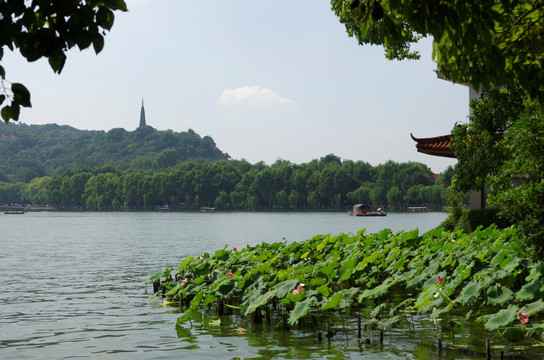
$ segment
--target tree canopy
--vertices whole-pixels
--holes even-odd
[[[12,0],[0,2],[0,63],[3,58],[5,47],[13,51],[19,48],[20,54],[30,62],[35,61],[43,57],[47,58],[52,69],[57,73],[61,72],[66,60],[66,52],[70,49],[77,46],[81,51],[91,46],[97,54],[103,49],[105,32],[110,30],[114,22],[114,10],[127,11],[125,0],[63,0],[59,1],[43,0]],[[30,93],[23,84],[7,81],[5,67],[0,64],[0,96],[1,116],[4,121],[18,120],[20,107],[31,107]]]
[[[365,162],[347,160],[330,162],[334,155],[327,156],[304,164],[294,164],[280,159],[270,166],[262,163],[250,164],[246,160],[198,161],[185,161],[169,167],[146,170],[132,168],[124,169],[112,166],[70,168],[58,175],[34,177],[27,183],[20,181],[0,182],[0,203],[22,203],[47,204],[65,209],[149,209],[166,205],[170,208],[190,208],[204,206],[214,206],[221,209],[299,209],[304,208],[327,209],[346,209],[357,203],[373,204],[374,208],[388,206],[398,209],[413,205],[422,205],[441,209],[446,189],[445,184],[440,185],[431,178],[431,169],[420,163],[398,163],[391,161],[374,167]]]
[[[380,44],[385,47],[387,58],[394,59],[419,58],[419,54],[410,48],[420,37],[433,36],[433,57],[436,61],[442,74],[454,82],[468,82],[477,89],[489,89],[495,86],[511,84],[517,81],[532,99],[544,102],[544,73],[543,69],[544,49],[542,34],[544,27],[544,2],[528,0],[492,1],[470,1],[458,0],[448,1],[426,0],[417,1],[403,0],[331,0],[332,9],[346,27],[348,34],[356,38],[360,44]]]
[[[488,204],[501,208],[502,216],[515,223],[522,229],[524,235],[536,248],[540,254],[544,253],[544,243],[542,242],[544,217],[544,161],[542,157],[544,150],[544,115],[539,108],[525,105],[523,93],[518,87],[495,89],[484,93],[482,97],[471,101],[472,112],[469,123],[456,126],[453,131],[454,137],[453,145],[458,161],[455,170],[453,185],[457,191],[467,191],[488,186]]]
[[[106,164],[113,165],[122,169],[146,170],[170,167],[180,162],[191,160],[215,161],[229,159],[229,155],[219,149],[212,138],[208,136],[202,137],[190,129],[183,132],[175,132],[171,130],[156,130],[150,126],[140,127],[133,131],[128,131],[122,128],[115,128],[108,131],[80,130],[66,125],[60,126],[55,124],[39,125],[30,125],[14,123],[0,124],[0,151],[4,156],[0,166],[0,173],[14,181],[28,181],[37,176],[58,174],[65,169],[80,166],[101,166]]]

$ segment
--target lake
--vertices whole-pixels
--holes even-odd
[[[272,359],[324,358],[345,359],[362,358],[373,359],[435,358],[436,350],[421,345],[419,341],[406,341],[362,348],[354,342],[336,338],[331,342],[318,342],[313,332],[294,330],[287,332],[254,325],[241,318],[243,332],[233,318],[223,319],[220,326],[210,327],[206,319],[200,324],[175,326],[179,315],[174,308],[164,308],[159,301],[150,299],[152,287],[143,283],[151,274],[164,267],[177,267],[182,259],[223,248],[252,246],[262,242],[299,241],[321,234],[355,233],[364,227],[369,232],[377,232],[387,227],[394,231],[420,229],[421,233],[436,227],[447,217],[447,213],[392,213],[385,217],[352,217],[343,212],[222,212],[208,213],[186,212],[157,213],[151,212],[38,212],[21,215],[0,215],[0,278],[2,282],[0,294],[0,359],[66,359],[70,358],[127,359]],[[442,355],[439,359],[451,359]]]

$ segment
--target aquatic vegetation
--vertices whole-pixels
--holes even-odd
[[[319,235],[303,242],[263,244],[234,251],[219,248],[215,253],[183,259],[173,279],[170,269],[162,269],[148,279],[148,283],[155,283],[156,291],[183,308],[177,323],[189,321],[195,312],[207,307],[215,306],[219,315],[235,311],[256,321],[276,321],[278,325],[286,327],[314,323],[319,319],[340,314],[356,317],[365,327],[380,330],[388,330],[404,323],[413,330],[413,315],[425,315],[437,325],[440,340],[443,333],[452,333],[464,325],[461,321],[483,324],[483,329],[498,334],[511,343],[532,337],[542,340],[544,325],[538,315],[544,308],[542,284],[544,277],[544,262],[531,258],[518,240],[516,227],[498,231],[494,226],[467,234],[436,229],[420,236],[417,230],[393,234],[388,228],[376,234],[366,234],[364,229],[356,234]]]

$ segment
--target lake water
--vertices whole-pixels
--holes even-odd
[[[113,213],[40,212],[21,215],[0,215],[0,359],[67,359],[72,358],[125,359],[273,359],[322,358],[346,359],[361,358],[390,359],[435,358],[437,352],[429,347],[421,349],[418,342],[398,342],[394,345],[360,347],[354,342],[335,338],[331,343],[316,341],[314,333],[295,330],[287,332],[245,324],[246,334],[235,330],[241,325],[225,318],[219,327],[210,328],[207,323],[176,326],[176,309],[162,307],[157,301],[150,300],[151,286],[142,284],[151,274],[164,267],[176,267],[183,258],[213,251],[224,246],[241,248],[263,242],[302,241],[319,234],[355,233],[362,228],[373,233],[387,227],[395,231],[417,229],[423,232],[438,226],[446,217],[446,213],[412,213],[390,214],[386,217],[352,217],[344,213],[279,213],[222,212],[208,213],[176,212],[169,213],[131,212]],[[418,351],[418,357],[409,354]]]

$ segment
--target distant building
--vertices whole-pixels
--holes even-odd
[[[139,127],[143,127],[146,126],[145,111],[144,106],[144,102],[142,98],[142,103],[140,115],[140,120]]]

